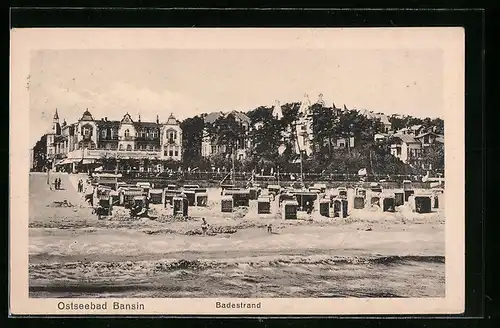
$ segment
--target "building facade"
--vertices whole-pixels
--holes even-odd
[[[421,167],[422,169],[429,170],[435,169],[432,164],[423,159],[427,151],[432,147],[443,150],[444,144],[444,137],[431,131],[422,133],[419,135],[414,135],[414,129],[406,129],[406,134],[394,134],[391,138],[392,141],[391,146],[391,154],[407,164]],[[419,131],[425,131],[424,129]]]
[[[79,120],[72,124],[63,123],[59,125],[59,118],[57,110],[54,117],[51,131],[42,137],[34,148],[34,166],[41,168],[41,162],[45,160],[45,165],[50,168],[59,167],[73,172],[78,165],[98,164],[107,160],[137,160],[137,164],[132,169],[155,171],[163,171],[162,161],[182,161],[182,130],[179,122],[171,113],[166,122],[160,122],[158,115],[155,122],[144,122],[139,118],[135,122],[127,112],[120,121],[108,120],[107,117],[96,120],[89,111],[85,110]],[[145,165],[153,160],[154,165]],[[45,156],[41,156],[40,152],[45,152]]]
[[[391,146],[391,154],[401,160],[402,162],[410,164],[414,160],[420,157],[422,148],[421,143],[412,136],[404,134],[398,134],[393,136]]]

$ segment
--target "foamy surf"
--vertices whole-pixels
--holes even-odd
[[[214,297],[221,296],[250,297],[249,289],[252,297],[261,297],[273,290],[274,297],[338,297],[366,295],[388,295],[392,297],[407,296],[435,296],[444,294],[444,286],[441,276],[444,271],[444,256],[404,256],[352,257],[312,256],[308,257],[290,256],[272,258],[266,257],[245,259],[201,260],[173,259],[158,261],[92,262],[72,262],[48,264],[30,264],[30,297],[42,297],[48,293],[56,297],[76,296],[80,297],[93,296],[105,292],[111,297],[185,297],[187,291],[193,297]],[[414,276],[425,275],[429,281],[424,290],[413,287],[402,282],[405,276]],[[387,283],[383,286],[375,282],[382,278]]]

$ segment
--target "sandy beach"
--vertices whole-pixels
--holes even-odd
[[[356,210],[350,209],[348,218],[326,218],[315,214],[308,216],[301,214],[298,220],[282,220],[277,212],[277,204],[273,204],[272,214],[258,216],[256,202],[252,200],[248,209],[239,209],[232,213],[221,213],[217,202],[220,197],[220,190],[210,189],[208,207],[190,207],[188,219],[175,219],[160,205],[154,205],[152,211],[156,219],[129,220],[126,210],[117,208],[112,218],[98,220],[76,189],[76,181],[84,176],[54,173],[51,178],[61,177],[63,190],[49,190],[45,174],[31,173],[30,178],[29,264],[30,276],[30,297],[322,297],[445,297],[444,214],[440,209],[428,214],[415,214],[406,206],[400,206],[394,214],[370,209]],[[201,232],[201,220],[204,216],[211,227],[209,235],[203,236]],[[72,206],[59,208],[53,203],[67,200]],[[274,233],[269,234],[265,228],[271,222]]]

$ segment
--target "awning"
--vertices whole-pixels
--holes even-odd
[[[63,160],[62,160],[56,163],[55,165],[61,165],[73,163],[72,162],[70,159],[65,159]]]

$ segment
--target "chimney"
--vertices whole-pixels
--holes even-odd
[[[156,119],[156,123],[159,124],[159,116],[157,113]]]
[[[108,119],[109,118],[105,117],[105,121],[108,121]]]

